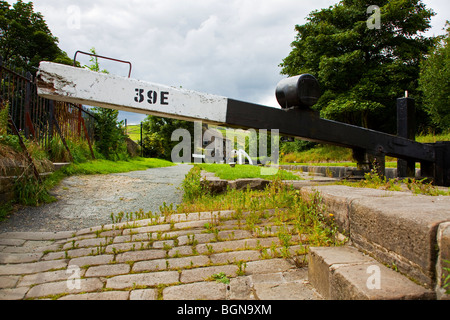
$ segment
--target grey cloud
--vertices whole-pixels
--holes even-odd
[[[137,0],[125,1],[103,0],[90,1],[48,0],[34,0],[35,10],[42,12],[51,30],[60,40],[60,47],[72,56],[76,50],[88,50],[94,46],[99,54],[132,61],[134,78],[215,94],[257,103],[269,102],[275,107],[274,91],[276,84],[282,78],[278,64],[291,52],[290,44],[295,38],[295,24],[303,24],[308,13],[335,4],[339,0],[226,0],[197,0],[193,1],[179,0]],[[449,7],[448,0],[425,0],[424,2],[438,13],[438,23],[442,24],[442,18]],[[71,17],[67,9],[71,6],[76,6],[80,13],[80,29],[70,28],[68,22]],[[127,67],[102,61],[101,66],[116,74],[127,75]],[[82,57],[84,64],[90,59]]]

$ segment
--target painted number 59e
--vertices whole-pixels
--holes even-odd
[[[140,103],[144,102],[145,99],[148,104],[157,104],[159,100],[161,105],[169,105],[168,101],[169,93],[170,92],[165,92],[163,91],[159,93],[156,91],[151,90],[147,91],[145,95],[144,94],[144,89],[141,89],[137,88],[136,90],[135,88],[136,95],[134,99],[136,102]]]

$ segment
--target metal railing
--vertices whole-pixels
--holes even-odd
[[[84,52],[79,50],[75,53],[74,57],[73,62],[74,60],[73,66],[76,66],[77,62],[77,56],[79,53],[82,54],[97,58],[101,58],[104,59],[121,63],[128,64],[129,66],[128,78],[132,77],[131,76],[132,68],[132,63],[129,61],[122,60],[114,58],[103,56],[92,53]]]
[[[26,138],[35,140],[40,146],[46,150],[50,148],[51,141],[57,134],[66,146],[66,139],[76,140],[80,139],[87,142],[91,148],[92,157],[94,157],[92,150],[91,142],[94,138],[94,132],[95,118],[84,106],[68,103],[55,101],[39,97],[37,93],[35,80],[30,72],[25,73],[19,71],[12,66],[5,66],[0,55],[0,109],[6,102],[9,106],[9,112],[12,120],[19,132],[25,135]]]

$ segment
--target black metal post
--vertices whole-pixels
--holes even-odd
[[[143,148],[143,124],[141,121],[140,127],[141,131],[140,129],[140,136],[141,152],[141,157],[145,156],[144,155]]]
[[[416,126],[415,119],[415,100],[411,98],[406,97],[404,98],[399,98],[397,101],[397,135],[403,138],[406,138],[410,140],[415,140],[415,136],[416,132],[415,127]],[[397,173],[398,177],[415,177],[415,160],[410,160],[398,159],[397,166]]]

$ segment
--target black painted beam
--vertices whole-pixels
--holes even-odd
[[[400,137],[364,128],[333,121],[320,118],[317,113],[309,110],[295,109],[278,109],[230,99],[228,99],[226,122],[228,126],[243,128],[266,129],[279,129],[281,135],[296,137],[316,142],[335,145],[354,149],[359,148],[378,154],[383,154],[390,156],[407,160],[426,161],[434,162],[435,158],[435,153],[433,147]]]

